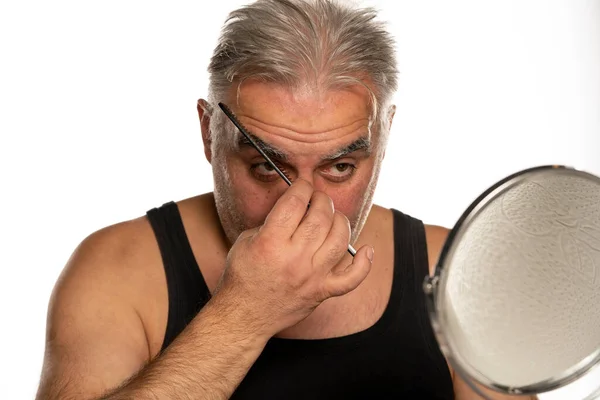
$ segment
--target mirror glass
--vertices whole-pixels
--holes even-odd
[[[439,259],[435,276],[425,281],[425,290],[429,296],[432,321],[442,348],[458,371],[474,382],[508,393],[540,393],[564,386],[588,371],[600,362],[600,179],[593,175],[566,167],[547,166],[529,169],[510,176],[492,186],[467,209],[452,231]]]

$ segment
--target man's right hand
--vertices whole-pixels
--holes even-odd
[[[364,246],[358,249],[353,261],[347,265],[338,266],[347,251],[350,237],[350,223],[342,213],[334,210],[333,202],[325,193],[317,191],[306,181],[298,180],[292,184],[278,200],[261,227],[248,230],[242,233],[229,252],[225,269],[214,296],[234,306],[247,322],[260,332],[270,336],[303,320],[322,302],[331,297],[343,295],[355,289],[366,277],[370,270],[371,260],[369,256],[370,246]]]

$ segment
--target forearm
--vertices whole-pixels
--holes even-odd
[[[243,320],[243,316],[237,315],[240,311],[231,306],[225,306],[209,302],[163,353],[118,389],[102,398],[103,400],[142,399],[228,399],[243,379],[264,348],[268,337],[259,333]]]

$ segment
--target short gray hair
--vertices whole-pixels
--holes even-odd
[[[373,7],[356,8],[331,0],[258,0],[253,3],[231,12],[225,22],[208,68],[210,77],[208,100],[212,108],[225,97],[234,81],[238,83],[238,94],[241,83],[249,78],[285,84],[295,88],[307,85],[317,88],[327,89],[359,84],[367,88],[371,96],[372,118],[385,142],[388,134],[385,126],[392,97],[397,88],[397,70],[394,41],[382,22],[377,20],[377,12]]]

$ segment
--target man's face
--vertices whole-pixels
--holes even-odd
[[[261,142],[269,157],[280,165],[292,180],[300,178],[311,182],[315,189],[326,193],[333,201],[335,207],[349,219],[352,231],[351,243],[355,243],[369,213],[378,176],[383,150],[378,142],[378,134],[370,129],[370,99],[367,90],[361,86],[319,94],[312,91],[294,92],[279,85],[261,82],[246,82],[242,87],[237,105],[234,90],[227,103],[244,126]],[[242,231],[261,225],[277,200],[288,187],[284,180],[245,139],[228,119],[225,128],[211,135],[225,135],[217,139],[231,141],[209,157],[213,168],[216,207],[225,233],[231,244]],[[217,107],[214,112],[223,112]]]

